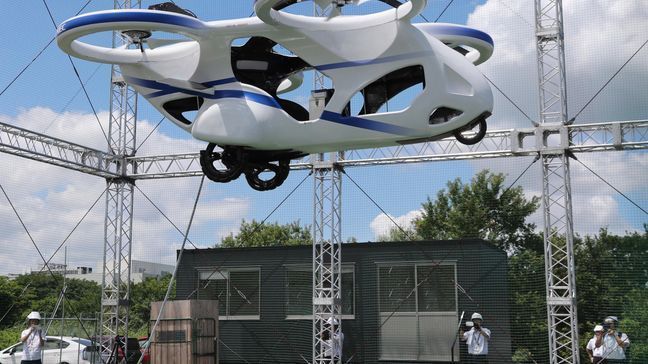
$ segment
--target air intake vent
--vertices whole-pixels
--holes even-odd
[[[189,112],[197,111],[203,105],[204,99],[200,97],[190,97],[186,98],[169,101],[163,104],[164,110],[177,120],[185,124],[190,125],[192,122],[183,114]]]
[[[444,107],[439,107],[430,115],[429,120],[429,125],[440,124],[444,123],[460,115],[464,112],[452,108]]]

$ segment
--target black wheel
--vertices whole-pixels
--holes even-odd
[[[217,145],[211,142],[206,149],[200,152],[200,161],[204,174],[212,181],[224,183],[237,179],[243,171],[241,160],[238,156],[237,150],[230,148],[225,148],[221,153],[213,151]],[[219,163],[218,167],[222,164],[225,168],[219,168],[214,164]]]
[[[453,134],[457,140],[463,144],[468,145],[472,145],[477,143],[481,141],[486,134],[487,126],[485,118],[481,118],[475,123],[468,124],[469,126],[455,130],[454,129]],[[473,133],[474,126],[478,126],[478,130]],[[471,133],[467,135],[462,134],[469,131]]]
[[[246,179],[249,185],[254,189],[260,191],[265,191],[274,189],[282,184],[288,176],[290,168],[289,166],[290,160],[282,160],[275,163],[250,164],[246,167],[245,172]]]

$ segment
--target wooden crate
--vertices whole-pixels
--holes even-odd
[[[165,305],[157,327],[151,334],[151,364],[218,364],[218,301],[212,300],[180,300],[178,301],[168,301]],[[151,326],[153,326],[162,307],[162,302],[153,302],[151,308]]]

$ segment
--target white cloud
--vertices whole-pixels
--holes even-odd
[[[374,235],[374,239],[377,240],[382,236],[386,235],[396,226],[394,222],[406,231],[412,227],[413,221],[421,216],[423,210],[414,210],[406,213],[406,214],[396,217],[382,213],[376,216],[370,223],[370,227]]]
[[[2,173],[0,180],[38,247],[47,259],[66,237],[106,187],[106,182],[101,178],[6,154],[0,154],[0,168],[11,173]],[[182,244],[182,235],[142,196],[141,189],[183,233],[188,225],[200,178],[176,178],[159,180],[138,181],[135,188],[132,259],[175,263],[175,250]],[[252,202],[248,197],[224,194],[213,188],[206,181],[189,238],[199,247],[212,246],[224,236],[237,231],[241,219],[249,217]],[[106,143],[93,114],[67,112],[59,115],[47,108],[36,107],[20,111],[15,117],[0,115],[0,121],[35,131],[44,130],[51,123],[46,134],[104,151]],[[3,253],[0,259],[0,273],[20,273],[42,264],[41,258],[3,195],[0,195],[0,249]],[[105,197],[103,196],[68,241],[68,263],[73,266],[91,266],[103,257],[104,235]],[[141,149],[142,154],[176,153],[200,150],[202,144],[194,140],[174,138],[155,131]],[[155,126],[146,120],[138,121],[138,134],[144,138]],[[52,261],[62,263],[64,253],[62,248]],[[106,121],[107,113],[100,111],[99,118]],[[157,146],[165,146],[161,152]]]

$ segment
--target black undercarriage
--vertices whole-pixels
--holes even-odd
[[[204,173],[210,180],[223,183],[232,181],[244,174],[249,185],[254,189],[260,191],[272,190],[281,185],[288,176],[290,168],[290,160],[308,155],[302,152],[287,150],[272,151],[252,150],[236,146],[224,146],[221,151],[215,151],[217,145],[211,142],[207,148],[200,153],[200,162]]]

